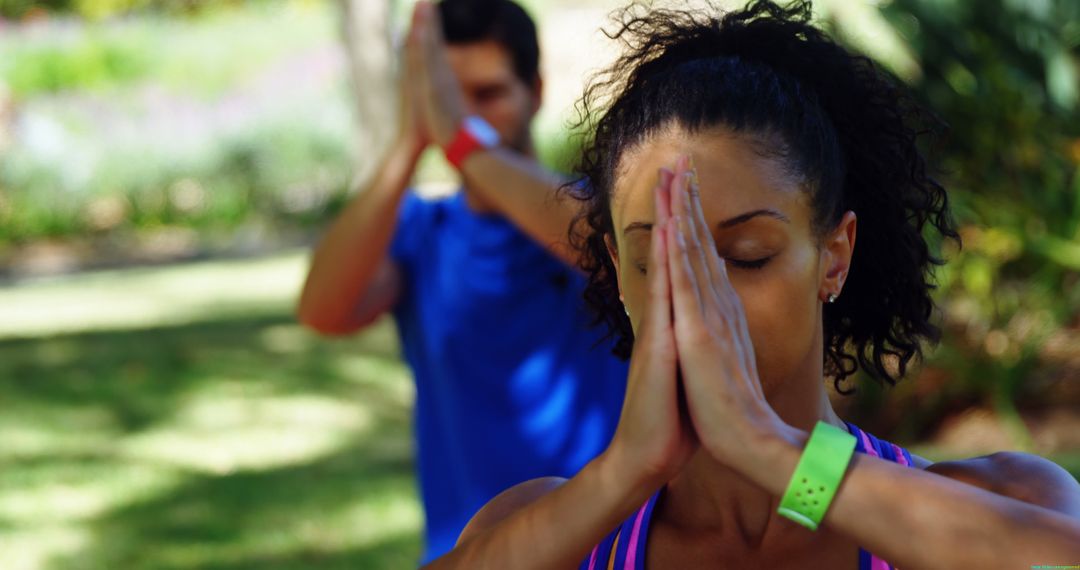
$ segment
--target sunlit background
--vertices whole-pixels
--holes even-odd
[[[411,379],[400,359],[391,320],[352,338],[326,341],[300,328],[291,316],[311,243],[348,197],[351,182],[371,169],[393,113],[371,113],[386,102],[391,61],[357,62],[357,50],[392,46],[409,12],[407,0],[49,0],[0,0],[0,526],[0,568],[404,568],[416,564],[422,516],[412,476]],[[1080,476],[1080,3],[1070,0],[827,0],[815,4],[823,25],[894,72],[953,127],[950,136],[931,146],[949,184],[965,246],[938,275],[945,341],[921,370],[891,391],[860,383],[859,395],[836,400],[858,424],[934,458],[963,457],[1006,448],[1046,454]],[[546,100],[534,132],[544,161],[566,169],[577,146],[565,127],[586,74],[610,60],[615,50],[597,32],[616,3],[593,0],[535,0],[523,2],[540,23]],[[435,152],[419,174],[426,192],[446,191],[453,179]],[[379,15],[382,34],[359,36],[357,15]]]

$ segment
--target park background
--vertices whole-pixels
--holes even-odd
[[[298,326],[292,313],[312,244],[374,162],[393,125],[391,46],[407,21],[408,0],[0,0],[0,568],[406,568],[419,556],[422,516],[414,484],[410,414],[413,391],[389,318],[351,338],[322,339]],[[951,192],[965,247],[948,249],[937,292],[946,339],[920,370],[891,390],[860,382],[857,396],[836,399],[856,423],[938,460],[1013,448],[1047,455],[1080,477],[1080,3],[1073,0],[822,0],[815,4],[822,25],[893,72],[952,126],[949,135],[929,145]],[[616,3],[597,0],[526,0],[540,26],[547,99],[534,133],[544,162],[566,169],[578,144],[566,127],[587,73],[605,64],[617,52],[598,32]],[[452,172],[431,152],[418,176],[427,193],[453,187]]]

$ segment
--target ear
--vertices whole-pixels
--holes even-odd
[[[621,275],[617,245],[612,235],[609,234],[604,236],[608,254],[615,269],[615,275],[619,292],[620,299],[622,300]]]
[[[834,229],[826,237],[822,245],[821,256],[821,266],[823,273],[820,279],[819,292],[819,299],[826,302],[830,295],[840,296],[849,272],[855,244],[857,220],[854,212],[848,210]]]
[[[542,105],[543,97],[543,81],[540,75],[538,73],[534,78],[534,79],[531,85],[530,93],[532,97],[532,101],[531,114],[534,115],[538,113]]]

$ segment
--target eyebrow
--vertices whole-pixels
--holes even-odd
[[[761,216],[771,217],[790,224],[790,221],[786,216],[779,212],[771,209],[760,209],[741,214],[727,219],[720,222],[717,227],[721,229],[727,229],[746,222],[754,218]],[[624,234],[634,231],[648,231],[652,229],[653,224],[649,222],[632,222],[624,228]]]

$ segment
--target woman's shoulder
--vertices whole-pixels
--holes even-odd
[[[1050,460],[1034,454],[1012,451],[1004,451],[965,459],[936,462],[912,454],[914,467],[987,490],[994,493],[1080,518],[1080,484],[1067,470]]]
[[[567,479],[560,477],[544,477],[527,481],[514,486],[504,491],[489,501],[475,514],[462,531],[458,540],[459,545],[469,538],[494,526],[514,513],[551,492],[565,483]]]

